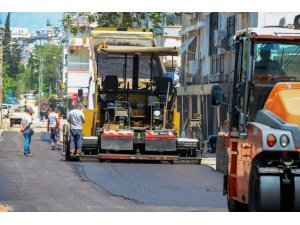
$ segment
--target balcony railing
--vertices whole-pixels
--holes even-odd
[[[224,54],[217,54],[219,55],[215,55],[211,56],[211,70],[210,70],[212,75],[216,75],[223,74],[224,72]]]
[[[196,52],[191,51],[187,51],[186,53],[187,55],[187,59],[188,61],[193,60],[195,60]]]

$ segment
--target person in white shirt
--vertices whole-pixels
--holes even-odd
[[[32,132],[31,133],[32,127],[32,117],[33,111],[31,107],[29,105],[26,109],[26,114],[24,113],[22,117],[21,124],[21,130],[19,130],[23,133],[24,139],[24,155],[27,156],[32,156],[30,149],[31,140]]]
[[[72,155],[77,154],[82,154],[82,146],[83,132],[82,134],[83,123],[85,122],[85,118],[83,112],[81,111],[81,107],[82,108],[80,104],[76,104],[78,105],[74,105],[74,109],[73,109],[69,112],[68,123],[69,121],[71,127],[70,132],[70,152]]]
[[[58,149],[58,145],[60,141],[60,136],[59,125],[60,125],[59,121],[59,117],[57,112],[52,109],[50,109],[49,112],[50,112],[48,116],[48,122],[47,129],[48,133],[50,131],[51,146],[51,150],[55,150],[55,148]],[[55,145],[56,143],[56,147]]]

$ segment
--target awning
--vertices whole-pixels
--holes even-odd
[[[182,44],[180,48],[180,54],[183,54],[188,48],[188,47],[197,36],[198,35],[193,35],[195,36],[192,36],[186,39]]]

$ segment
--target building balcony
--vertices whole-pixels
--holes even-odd
[[[220,54],[216,55],[212,55],[210,58],[210,68],[211,74],[223,74],[224,72],[224,54]]]

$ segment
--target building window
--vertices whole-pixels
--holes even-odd
[[[209,56],[217,54],[217,48],[214,47],[214,31],[218,29],[218,13],[216,12],[210,14],[210,20],[209,18],[210,23],[209,28]]]
[[[227,40],[226,40],[227,42],[228,50],[234,50],[234,45],[232,40],[236,30],[235,25],[236,27],[236,16],[232,16],[227,18],[227,37],[226,35]]]
[[[197,41],[197,37],[195,38],[194,39],[188,47],[187,55],[187,59],[188,61],[191,60],[195,60],[196,58],[196,53]]]

